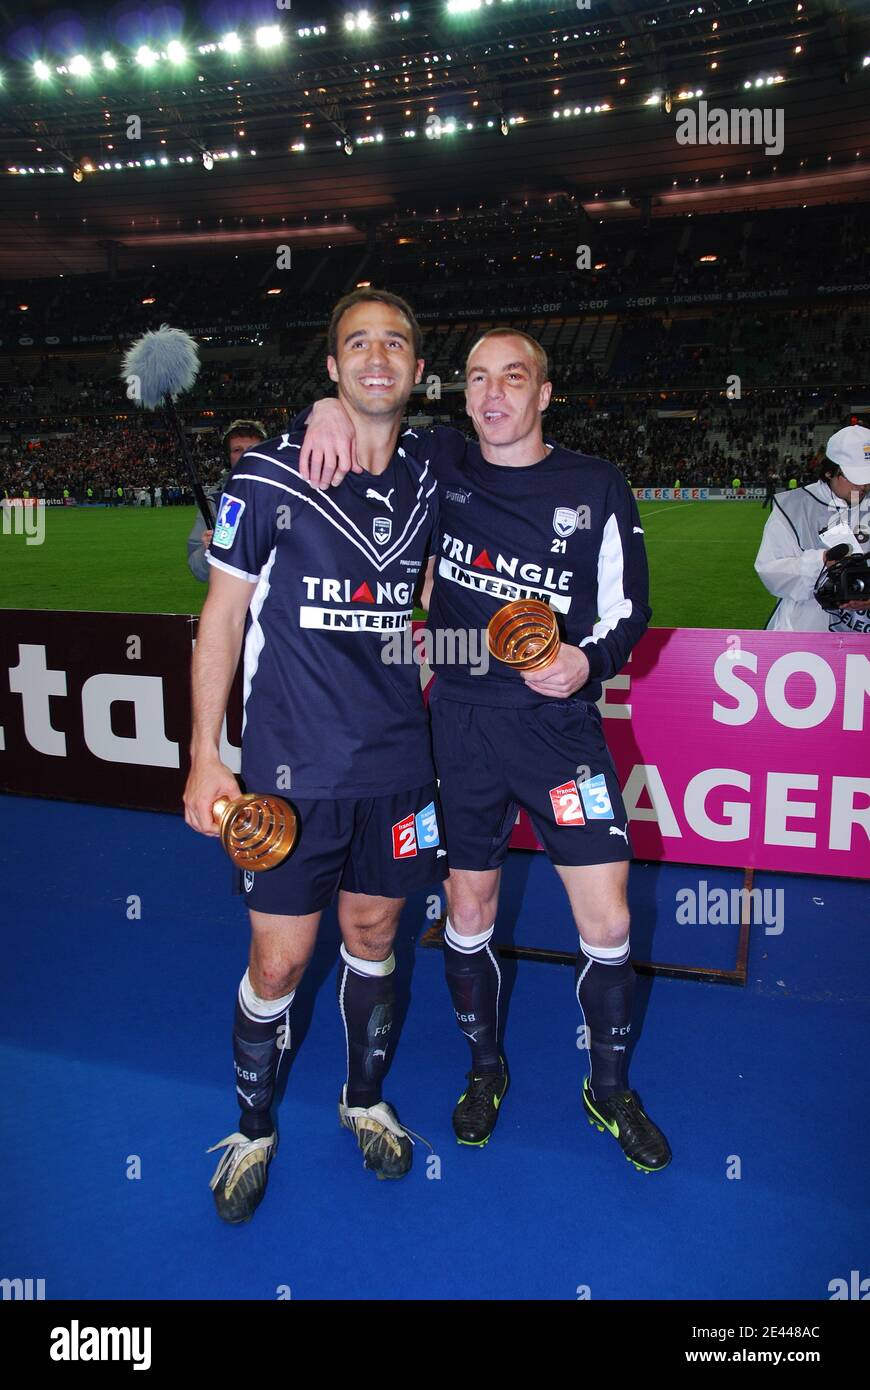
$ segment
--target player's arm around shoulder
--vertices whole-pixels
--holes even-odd
[[[303,479],[316,489],[321,490],[340,484],[348,472],[363,472],[357,457],[355,429],[350,416],[340,401],[334,397],[325,397],[304,410],[292,422],[293,431],[304,431],[304,438],[299,454],[299,471]]]

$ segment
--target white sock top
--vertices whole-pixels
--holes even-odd
[[[446,920],[444,938],[451,946],[460,951],[469,952],[475,952],[487,945],[493,935],[495,922],[491,924],[485,931],[475,935],[461,935],[453,928],[449,915]]]
[[[291,1005],[295,996],[295,990],[279,999],[269,1000],[262,999],[254,992],[250,979],[248,969],[240,982],[239,999],[244,1012],[251,1018],[257,1021],[269,1021],[285,1012]]]

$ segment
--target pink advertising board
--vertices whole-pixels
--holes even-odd
[[[635,858],[870,878],[870,645],[861,634],[795,633],[682,629],[649,629],[621,673],[606,684],[600,704],[604,732],[621,780]],[[516,848],[540,848],[523,814],[511,842]]]

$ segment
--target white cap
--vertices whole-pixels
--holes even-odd
[[[851,425],[841,429],[831,436],[827,443],[826,450],[827,457],[833,462],[837,464],[848,481],[859,486],[870,484],[870,429],[856,425]]]

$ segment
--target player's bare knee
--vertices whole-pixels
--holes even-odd
[[[307,966],[307,961],[295,961],[265,962],[252,959],[249,968],[249,978],[256,994],[262,999],[266,1000],[282,998],[296,989],[301,981]]]
[[[621,945],[630,937],[630,918],[627,912],[617,911],[615,912],[586,916],[576,923],[580,938],[592,946],[613,947]]]
[[[353,921],[341,923],[342,936],[349,953],[365,960],[383,960],[388,956],[392,948],[398,923],[398,917],[393,911],[387,911],[367,917],[354,917]]]
[[[487,930],[493,923],[497,908],[497,899],[493,896],[484,896],[480,897],[463,894],[455,896],[450,904],[449,915],[451,924],[460,935],[475,935]]]

